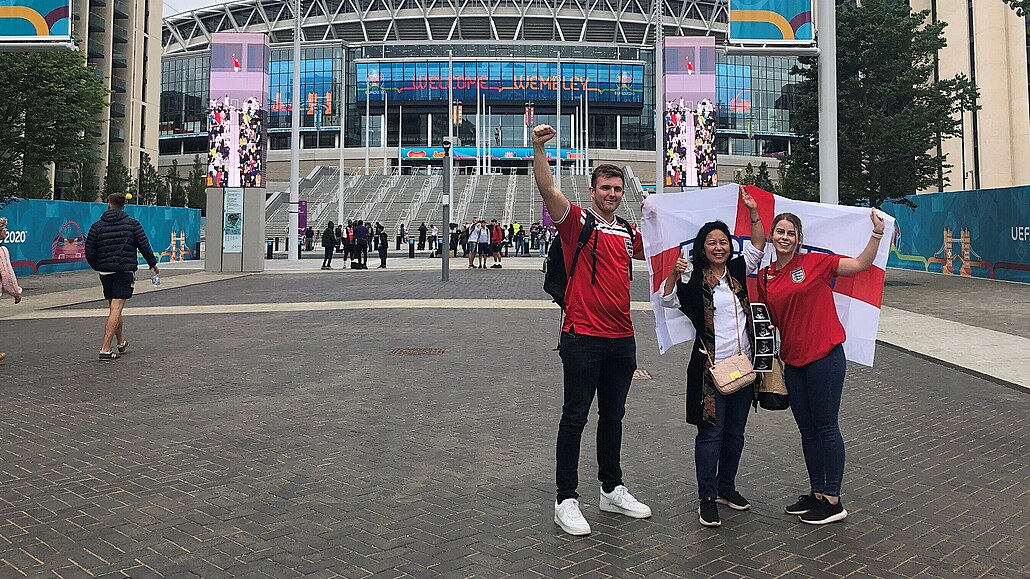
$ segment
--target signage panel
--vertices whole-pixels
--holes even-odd
[[[462,61],[453,63],[453,99],[475,103],[477,91],[489,101],[536,102],[554,102],[560,89],[563,101],[577,102],[584,93],[591,102],[643,104],[643,66],[630,64],[609,64],[562,62],[559,82],[557,62],[486,62]],[[387,92],[389,102],[404,101],[447,101],[449,83],[448,62],[409,62],[357,63],[357,99],[362,102],[368,98],[374,101],[382,101]]]
[[[50,41],[71,40],[70,27],[71,4],[69,0],[0,0],[0,41]]]
[[[786,44],[810,44],[814,42],[812,0],[730,0],[729,25],[729,39],[731,43]]]
[[[209,145],[207,186],[212,187],[263,187],[266,168],[266,110],[268,98],[268,78],[269,44],[266,34],[244,33],[216,33],[211,35],[210,84],[210,97],[208,117]]]
[[[672,187],[712,187],[718,185],[715,141],[716,125],[716,54],[714,37],[666,37],[664,51],[664,147],[665,185]]]

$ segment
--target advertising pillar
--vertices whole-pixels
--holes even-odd
[[[265,179],[267,142],[266,125],[267,116],[269,44],[266,34],[244,33],[216,33],[211,36],[210,95],[208,118],[209,144],[206,234],[207,248],[205,267],[206,271],[263,271],[265,256]]]

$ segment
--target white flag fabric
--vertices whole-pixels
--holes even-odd
[[[674,345],[694,339],[694,328],[683,313],[663,306],[660,299],[662,286],[681,252],[689,259],[696,234],[704,223],[716,220],[725,222],[733,235],[732,244],[736,254],[751,236],[750,214],[741,201],[737,184],[727,184],[715,188],[679,193],[666,193],[647,197],[642,208],[641,230],[650,276],[651,303],[656,319],[656,332],[660,352],[664,354]],[[767,234],[777,213],[789,212],[798,215],[803,223],[803,250],[855,257],[866,247],[872,226],[868,209],[791,200],[749,185],[747,189],[758,204],[759,214]],[[833,290],[837,313],[848,337],[844,345],[847,359],[870,366],[873,362],[887,258],[895,227],[894,218],[881,212],[887,226],[872,268],[855,276],[835,278]],[[771,244],[767,244],[763,267],[776,256]],[[749,279],[749,295],[758,302],[755,279]]]

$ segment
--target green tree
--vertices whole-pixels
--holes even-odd
[[[106,169],[102,194],[103,199],[114,193],[132,193],[135,189],[132,176],[128,168],[124,164],[120,156],[116,153],[111,153]]]
[[[188,201],[188,207],[206,210],[206,171],[199,155],[195,155],[191,169],[187,179],[186,189]]]
[[[897,199],[936,184],[939,163],[951,168],[936,152],[937,139],[958,136],[960,129],[958,111],[975,109],[976,89],[963,74],[933,81],[934,55],[947,44],[943,36],[944,22],[929,22],[929,11],[911,12],[907,4],[888,0],[864,0],[860,6],[839,5],[837,19],[839,186],[841,203],[878,205],[887,199]],[[783,166],[785,194],[800,199],[818,199],[818,71],[816,58],[802,58],[796,72],[803,78],[797,87],[797,108],[792,117],[793,129],[800,137]]]
[[[84,52],[10,52],[0,54],[0,203],[13,196],[28,195],[37,197],[50,195],[49,174],[53,163],[61,165],[96,161],[95,150],[100,126],[99,116],[109,96],[101,81],[86,64]]]
[[[71,171],[71,186],[69,191],[68,200],[92,202],[97,201],[100,195],[100,190],[98,181],[95,175],[96,171],[95,165],[88,163],[78,163],[69,167]]]
[[[161,177],[152,163],[149,154],[143,153],[140,160],[140,167],[138,175],[137,190],[138,200],[138,204],[153,205],[158,202],[163,195],[166,200],[168,194],[163,194],[164,184]]]
[[[178,207],[186,207],[188,199],[184,183],[185,179],[179,173],[177,161],[173,159],[172,163],[165,175],[165,179],[170,189],[170,205]]]
[[[737,183],[743,185],[755,185],[755,173],[753,165],[749,162],[743,170],[737,175]]]
[[[780,188],[771,178],[767,162],[763,161],[760,165],[754,180],[754,185],[766,191],[778,194]]]

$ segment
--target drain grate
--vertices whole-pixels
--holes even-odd
[[[649,380],[653,378],[649,371],[641,369],[636,369],[633,374],[633,379],[638,380],[636,379],[643,380]]]
[[[445,353],[445,348],[396,348],[391,351],[392,355],[416,356],[433,355],[441,355]]]

